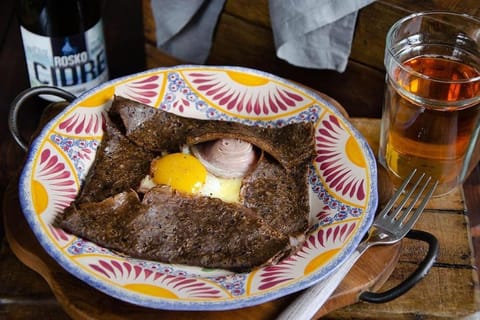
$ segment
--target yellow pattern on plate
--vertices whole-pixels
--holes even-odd
[[[178,296],[171,291],[157,286],[146,284],[127,284],[123,287],[129,290],[145,294],[151,296],[170,299],[178,299]]]

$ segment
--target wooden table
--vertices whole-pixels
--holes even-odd
[[[351,60],[345,73],[302,69],[286,64],[275,57],[268,18],[267,1],[228,0],[222,15],[209,63],[248,66],[271,72],[294,80],[326,93],[340,101],[350,114],[359,117],[378,117],[381,109],[384,75],[382,68],[383,44],[387,27],[397,18],[411,12],[426,9],[443,9],[466,12],[476,15],[480,14],[477,0],[456,1],[446,0],[424,1],[380,0],[360,12]],[[416,227],[431,232],[440,240],[440,252],[437,262],[425,279],[405,295],[394,301],[379,305],[359,303],[329,313],[325,318],[346,319],[456,319],[464,317],[479,318],[478,284],[471,238],[472,234],[474,248],[480,248],[480,166],[462,187],[446,197],[433,200]],[[147,58],[147,68],[177,64],[178,60],[163,56],[154,47],[151,18],[148,9],[149,0],[141,1],[120,0],[107,2],[105,21],[111,76],[115,77],[143,70]],[[3,219],[0,219],[0,319],[69,319],[70,317],[59,303],[48,283],[38,274],[22,263],[13,252],[3,233]],[[9,104],[20,91],[28,87],[18,26],[13,13],[14,0],[1,0],[0,6],[0,118],[3,122],[0,128],[0,194],[2,200],[8,182],[16,177],[23,154],[10,137],[6,122]],[[425,252],[425,247],[415,242],[405,240],[398,265],[383,288],[389,287],[399,282],[412,271]],[[351,119],[369,139],[372,146],[378,145],[378,119]],[[271,320],[278,311],[275,306],[287,303],[291,296],[260,307],[269,312],[262,318]],[[33,105],[32,112],[21,120],[28,129],[37,123],[39,113]],[[140,318],[160,318],[158,312],[146,311]],[[206,318],[199,314],[184,314],[185,319]],[[2,210],[1,217],[13,209],[7,205]],[[121,310],[125,318],[130,318],[129,308]],[[260,8],[244,10],[253,3]],[[234,312],[225,317],[230,320],[238,312]],[[78,303],[88,306],[86,300],[79,299]],[[477,254],[476,266],[480,266],[480,255]],[[65,276],[60,272],[51,275],[57,277]],[[84,287],[74,282],[78,289]],[[106,307],[120,307],[114,304]],[[239,40],[233,44],[231,39]],[[125,50],[126,42],[129,50]]]
[[[108,298],[85,285],[67,273],[42,253],[40,246],[23,246],[27,238],[23,237],[23,224],[19,229],[16,223],[12,223],[12,215],[21,213],[11,204],[15,195],[7,190],[4,206],[5,212],[10,208],[18,211],[6,213],[10,220],[6,225],[7,237],[11,245],[10,249],[4,242],[0,254],[0,281],[3,285],[0,290],[0,298],[3,304],[0,314],[19,314],[17,308],[23,308],[22,315],[27,318],[40,315],[51,317],[68,318],[62,309],[67,310],[72,317],[82,319],[87,313],[95,319],[102,319],[107,316],[123,319],[161,317],[167,319],[273,319],[295,295],[288,296],[268,303],[242,310],[223,312],[173,312],[140,308]],[[436,262],[428,275],[411,290],[396,300],[383,304],[357,303],[328,313],[325,317],[335,319],[376,319],[380,318],[397,319],[423,319],[471,317],[480,315],[480,306],[477,297],[477,274],[474,269],[474,258],[470,233],[470,228],[461,189],[458,189],[444,197],[432,199],[415,228],[426,231],[437,237],[440,243],[440,252]],[[402,242],[399,260],[393,272],[380,291],[387,289],[399,283],[412,272],[425,255],[427,248],[422,242],[407,239]],[[379,119],[353,118],[352,122],[364,135],[375,152],[378,146]],[[27,269],[15,259],[14,254],[27,264],[43,275],[56,294],[59,303],[52,296],[51,292],[39,276]]]

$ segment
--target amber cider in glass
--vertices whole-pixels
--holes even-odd
[[[395,175],[399,177],[406,177],[412,169],[416,168],[439,180],[440,184],[437,194],[446,193],[460,183],[461,175],[471,148],[472,139],[477,139],[480,113],[480,102],[474,98],[480,96],[480,81],[469,81],[480,76],[480,72],[471,66],[448,57],[429,55],[424,55],[411,58],[405,61],[394,70],[391,76],[387,80],[385,103],[389,108],[384,110],[384,121],[388,121],[388,130],[384,133],[386,141],[384,153],[384,165]],[[459,105],[454,104],[459,101]]]

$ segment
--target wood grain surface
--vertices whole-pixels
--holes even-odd
[[[374,290],[384,290],[390,288],[404,280],[416,267],[426,254],[427,248],[423,243],[407,239],[402,242],[401,250],[390,247],[379,247],[370,249],[358,263],[325,307],[315,316],[330,319],[453,319],[478,316],[479,304],[475,289],[479,282],[474,269],[469,227],[461,191],[456,190],[445,197],[433,199],[415,228],[429,232],[436,236],[440,243],[440,252],[436,262],[428,275],[411,290],[395,300],[384,304],[357,303],[358,292],[370,287]],[[5,223],[8,238],[11,248],[21,261],[42,275],[47,281],[61,306],[70,317],[80,319],[151,319],[160,317],[167,319],[272,319],[294,298],[295,294],[250,308],[218,312],[189,312],[161,311],[138,307],[109,297],[91,288],[63,270],[39,246],[18,209],[15,186],[8,188],[4,201]],[[352,123],[364,134],[368,141],[376,141],[379,125],[378,119],[351,119]],[[378,287],[390,273],[390,277],[379,289]],[[396,266],[397,252],[401,252]],[[48,301],[47,306],[52,306],[53,301]],[[391,271],[392,264],[396,267]]]

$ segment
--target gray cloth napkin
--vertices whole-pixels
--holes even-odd
[[[319,69],[330,69],[343,72],[346,67],[351,48],[358,10],[375,0],[269,0],[269,7],[274,39],[278,57],[298,66]]]
[[[350,52],[358,10],[375,0],[269,0],[270,17],[278,57],[296,66],[319,69],[331,69],[341,72],[345,70]],[[201,64],[205,62],[208,57],[216,24],[220,13],[224,5],[225,0],[150,0],[155,20],[157,43],[158,47],[173,56],[189,62]]]
[[[220,13],[223,7],[225,0],[151,0],[151,6],[155,22],[157,46],[169,54],[185,61],[200,64],[204,63],[208,57],[212,42],[213,33]]]

